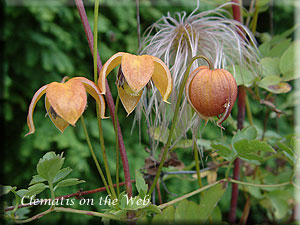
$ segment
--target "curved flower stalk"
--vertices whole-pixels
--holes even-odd
[[[147,30],[143,40],[141,54],[147,54],[155,56],[163,60],[170,69],[174,83],[173,91],[170,97],[170,102],[176,102],[178,94],[178,90],[183,78],[185,70],[190,59],[196,55],[203,55],[211,62],[216,69],[225,68],[233,65],[237,65],[252,72],[254,76],[258,76],[259,55],[256,46],[256,42],[250,31],[240,23],[230,18],[231,15],[223,8],[233,3],[226,3],[215,9],[202,12],[198,12],[199,5],[189,16],[184,12],[180,13],[176,13],[174,18],[169,14],[163,17],[155,23]],[[168,124],[174,110],[174,104],[171,105],[172,110],[168,110],[159,100],[155,91],[149,98],[145,95],[139,105],[135,119],[138,121],[141,119],[141,111],[145,111],[149,127],[159,127],[159,136],[165,136]],[[178,139],[182,138],[185,134],[187,130],[195,125],[198,118],[194,116],[194,112],[187,102],[185,97],[180,111],[177,133]],[[194,63],[191,69],[194,70],[202,63],[199,61]],[[155,118],[150,118],[154,110]],[[233,74],[235,77],[235,71],[233,68]],[[155,149],[158,143],[153,148]]]
[[[75,124],[86,108],[87,104],[87,98],[86,91],[95,99],[98,104],[100,114],[101,118],[105,118],[105,102],[103,97],[101,94],[99,89],[95,83],[83,77],[75,77],[70,79],[64,83],[65,77],[61,83],[55,82],[42,86],[34,95],[30,104],[27,119],[27,123],[29,128],[29,132],[25,136],[35,133],[35,129],[33,119],[33,114],[35,107],[37,103],[44,94],[46,94],[45,99],[45,105],[47,113],[54,125],[62,132],[70,125],[75,126]]]
[[[105,79],[108,74],[116,67],[120,65],[116,83],[119,96],[122,103],[128,115],[134,110],[140,99],[142,95],[144,87],[151,81],[153,82],[160,93],[164,102],[167,102],[169,96],[172,90],[172,80],[170,72],[166,65],[159,58],[149,55],[136,56],[128,53],[120,52],[113,55],[103,66],[99,74],[98,85],[102,93],[105,94],[106,90],[105,83]]]

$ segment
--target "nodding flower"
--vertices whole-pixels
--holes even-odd
[[[32,99],[29,107],[27,119],[27,123],[29,128],[29,132],[25,136],[35,133],[35,129],[33,119],[33,114],[35,107],[37,103],[44,94],[46,94],[45,99],[45,105],[47,114],[50,118],[54,125],[62,132],[67,128],[70,123],[73,127],[79,118],[85,110],[87,105],[87,92],[97,101],[101,118],[105,118],[105,103],[104,98],[101,94],[99,89],[95,83],[83,77],[75,77],[70,79],[66,82],[64,82],[67,78],[63,79],[62,83],[55,82],[42,86],[34,95]]]
[[[120,65],[116,83],[119,96],[122,103],[128,115],[134,110],[140,99],[142,95],[143,90],[148,83],[153,82],[155,86],[159,91],[161,95],[164,102],[166,102],[172,90],[172,80],[170,72],[164,62],[156,57],[149,55],[144,55],[138,56],[127,53],[122,52],[118,52],[111,57],[103,66],[99,74],[98,85],[104,95],[106,90],[105,85],[105,79],[108,74],[116,67]]]

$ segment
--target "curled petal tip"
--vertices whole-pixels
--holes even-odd
[[[118,52],[108,59],[101,69],[100,74],[99,72],[98,86],[101,91],[101,94],[105,94],[106,90],[105,81],[107,75],[116,67],[121,64],[121,62],[122,56],[126,53],[122,52]]]
[[[33,119],[33,113],[36,105],[39,100],[45,93],[48,86],[49,85],[44,85],[35,93],[31,101],[28,112],[27,119],[27,124],[29,128],[29,132],[24,136],[27,136],[34,133],[35,131],[35,129]]]

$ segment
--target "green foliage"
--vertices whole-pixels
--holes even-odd
[[[38,6],[28,3],[20,8],[9,4],[3,9],[6,17],[2,37],[5,42],[4,55],[3,106],[5,125],[5,148],[3,164],[4,183],[9,185],[1,186],[1,200],[6,200],[5,207],[11,205],[16,206],[23,196],[36,196],[49,198],[51,184],[56,196],[78,192],[78,184],[85,182],[76,178],[67,178],[70,173],[75,177],[83,177],[87,182],[86,190],[103,186],[93,165],[81,126],[69,127],[61,135],[49,120],[44,118],[45,112],[43,104],[38,103],[34,117],[36,131],[34,135],[24,138],[26,131],[26,115],[32,94],[42,85],[55,81],[59,81],[65,76],[79,76],[92,77],[92,58],[76,8],[67,6],[65,1],[56,1],[55,5],[47,4]],[[253,91],[248,93],[254,124],[250,127],[246,115],[245,128],[236,133],[237,106],[233,107],[232,116],[225,123],[226,129],[223,133],[212,123],[207,124],[197,142],[203,154],[201,165],[204,168],[234,160],[238,157],[244,160],[241,180],[256,184],[272,184],[290,182],[293,176],[292,169],[297,166],[297,155],[295,143],[299,138],[294,132],[294,114],[293,107],[298,104],[299,93],[295,89],[295,81],[299,76],[294,69],[300,66],[292,64],[300,41],[290,37],[300,25],[285,29],[294,22],[292,14],[294,9],[281,1],[275,1],[274,12],[274,23],[275,35],[268,33],[265,27],[264,19],[268,13],[268,0],[260,0],[260,16],[258,22],[259,49],[261,54],[260,67],[260,77],[254,77],[251,71],[235,66],[235,78],[238,85],[243,84]],[[94,206],[80,206],[80,209],[105,211],[125,219],[128,211],[134,210],[139,219],[137,223],[168,224],[199,219],[199,212],[204,221],[210,219],[218,224],[229,211],[230,190],[218,185],[206,191],[204,197],[195,196],[162,210],[154,204],[138,205],[146,196],[148,186],[139,170],[145,166],[145,158],[150,157],[144,150],[149,144],[146,126],[142,121],[140,131],[136,128],[130,133],[134,115],[126,117],[123,109],[119,109],[119,119],[125,142],[131,174],[136,174],[136,188],[138,195],[133,197],[132,204],[128,204],[124,193],[119,196],[120,202],[116,207]],[[119,51],[136,53],[138,47],[136,30],[135,5],[131,2],[102,1],[99,18],[99,51],[103,63],[112,55]],[[292,187],[264,188],[239,185],[241,193],[251,196],[251,212],[248,222],[253,225],[264,221],[286,223],[291,215],[294,200]],[[147,1],[140,1],[141,28],[142,33],[155,21],[168,12],[184,11],[191,12],[196,5],[183,0],[172,1],[167,4],[163,1]],[[192,175],[164,175],[162,180],[167,188],[161,187],[163,202],[174,200],[173,193],[181,196],[198,188],[196,180]],[[173,148],[185,170],[195,169],[191,148],[194,142],[188,132]],[[85,114],[85,119],[97,157],[103,165],[98,142],[98,129],[95,117],[95,105],[91,100]],[[110,169],[115,175],[115,133],[110,119],[102,122]],[[99,223],[99,219],[72,214],[61,214],[41,218],[41,223],[53,224],[62,223]],[[10,218],[26,219],[31,214],[36,213],[37,209],[30,207],[8,212]],[[213,1],[200,1],[200,10],[211,9],[227,1],[215,0]],[[155,138],[161,142],[155,157],[157,158],[167,138],[160,136],[156,131]],[[89,22],[93,27],[93,7],[86,7]],[[216,169],[217,179],[224,177],[226,165]],[[112,78],[109,82],[114,98],[117,93],[112,84],[116,81]],[[163,170],[175,172],[179,169],[175,167],[170,167]],[[239,206],[245,202],[244,195],[240,194]],[[261,98],[269,102],[268,106],[260,104]],[[237,209],[238,218],[242,215],[243,207]],[[208,182],[208,176],[201,178],[205,186]],[[280,115],[274,111],[274,107],[284,112]],[[124,180],[122,171],[119,179]],[[233,67],[229,66],[229,70],[233,73]],[[93,1],[85,2],[91,6]],[[37,176],[33,173],[37,168]],[[105,196],[99,192],[97,196]],[[65,153],[65,160],[61,152]]]

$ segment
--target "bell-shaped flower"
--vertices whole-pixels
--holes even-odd
[[[99,89],[95,83],[83,77],[75,77],[70,79],[64,83],[53,82],[49,84],[42,86],[34,95],[30,104],[27,118],[27,122],[29,129],[29,131],[26,136],[35,132],[35,129],[33,119],[33,113],[36,105],[40,98],[46,93],[45,101],[45,105],[47,113],[51,120],[58,129],[63,132],[70,123],[73,127],[86,108],[87,104],[87,92],[95,99],[98,104],[100,114],[101,118],[105,118],[105,103],[104,98],[101,94]]]
[[[138,56],[122,52],[120,52],[113,55],[103,66],[100,72],[98,81],[98,85],[102,93],[105,94],[105,79],[108,74],[116,67],[120,64],[120,67],[116,82],[119,96],[122,103],[128,115],[134,110],[141,97],[144,87],[152,80],[154,84],[161,94],[163,101],[167,102],[167,100],[172,90],[172,80],[170,72],[168,68],[163,61],[156,57],[149,55],[144,55]]]

